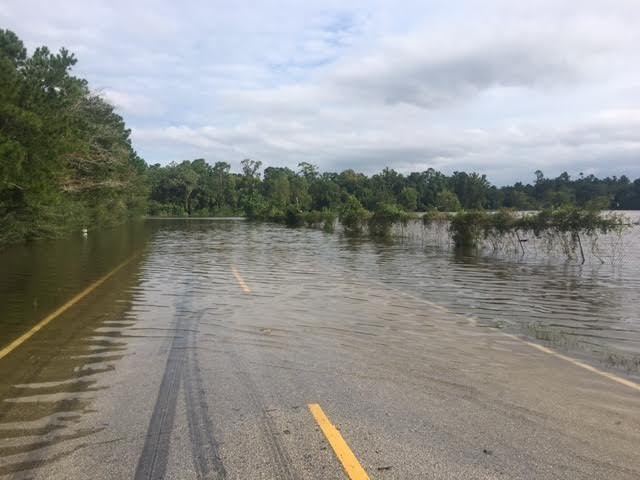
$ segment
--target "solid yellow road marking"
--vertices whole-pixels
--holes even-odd
[[[231,270],[237,281],[240,286],[245,293],[251,293],[251,290],[237,270],[234,266],[231,266]]]
[[[33,327],[28,331],[16,339],[0,351],[0,359],[4,358],[48,324],[101,285],[131,261],[136,255],[130,257],[115,268],[110,272],[93,283],[50,314]]]
[[[369,477],[343,438],[338,430],[328,419],[321,408],[318,404],[309,404],[308,406],[311,412],[341,463],[345,471],[351,480],[369,480]]]

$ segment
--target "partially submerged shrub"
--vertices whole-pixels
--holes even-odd
[[[521,217],[517,222],[517,227],[524,231],[532,231],[537,237],[544,232],[551,231],[561,233],[578,234],[582,233],[587,235],[598,234],[596,233],[605,234],[612,232],[624,230],[627,223],[622,215],[613,214],[603,215],[600,211],[587,209],[581,209],[574,207],[565,207],[556,209],[545,209],[536,214],[528,214]]]
[[[358,234],[362,233],[363,228],[371,214],[364,208],[356,197],[351,195],[340,212],[339,219],[344,228],[345,232],[349,234]]]
[[[284,222],[287,226],[292,227],[298,227],[302,226],[305,222],[308,212],[304,212],[294,205],[289,205],[286,210],[284,216]]]
[[[334,230],[336,215],[334,212],[325,209],[321,211],[312,211],[304,212],[303,217],[305,225],[310,228],[321,228],[328,232],[333,232]]]
[[[592,238],[596,238],[598,234],[621,233],[629,224],[622,215],[613,214],[603,215],[600,211],[592,209],[581,209],[574,207],[563,207],[556,209],[549,209],[543,210],[536,214],[525,215],[516,221],[516,226],[519,230],[533,233],[536,237],[547,236],[550,242],[554,239],[559,241],[566,255],[571,257],[575,251],[579,251],[582,263],[586,262],[582,240],[583,235]]]
[[[579,254],[584,264],[585,258],[582,237],[589,237],[594,244],[598,234],[621,233],[628,224],[623,216],[614,214],[604,215],[599,211],[572,207],[564,207],[556,209],[546,209],[536,213],[519,216],[515,211],[505,209],[494,213],[482,211],[466,211],[446,216],[449,220],[449,232],[455,245],[464,248],[477,247],[485,240],[490,242],[495,250],[510,240],[525,253],[523,244],[528,241],[520,234],[531,234],[538,238],[545,237],[550,244],[559,244],[566,255],[572,257]],[[439,213],[429,212],[423,216],[423,225],[428,226],[442,218]]]
[[[484,211],[463,211],[451,216],[449,231],[456,246],[466,248],[478,246],[480,239],[482,239],[490,221],[490,214]]]
[[[322,212],[318,211],[309,211],[304,213],[304,224],[308,227],[313,228],[317,228],[321,225],[322,221]]]
[[[323,229],[325,232],[332,233],[335,229],[335,225],[337,216],[336,216],[335,212],[328,210],[324,210],[322,213]]]
[[[430,210],[423,214],[422,218],[423,226],[427,227],[431,226],[435,224],[443,224],[449,222],[451,217],[450,214],[436,210]]]
[[[373,213],[368,220],[369,234],[375,237],[389,237],[391,234],[391,230],[394,224],[398,224],[405,227],[410,219],[414,218],[411,214],[407,213],[396,205],[386,204],[381,204]]]

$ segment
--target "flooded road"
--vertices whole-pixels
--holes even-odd
[[[121,269],[0,360],[0,476],[10,478],[138,478],[323,479],[352,478],[339,459],[341,450],[307,405],[316,404],[339,429],[345,444],[371,478],[640,478],[640,389],[637,385],[640,361],[640,265],[631,253],[622,264],[580,266],[550,262],[461,256],[412,241],[384,244],[305,229],[288,230],[278,226],[237,221],[149,221],[136,227],[0,251],[0,348],[15,340],[70,298],[126,261]]]

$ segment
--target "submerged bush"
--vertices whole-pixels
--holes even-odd
[[[552,208],[533,213],[523,214],[510,209],[503,209],[496,212],[473,210],[448,213],[432,210],[425,213],[421,218],[424,229],[431,229],[441,238],[450,238],[455,246],[461,248],[479,248],[490,245],[494,252],[511,250],[526,253],[525,247],[534,237],[540,239],[550,252],[559,247],[568,258],[578,258],[586,262],[584,240],[592,255],[604,262],[604,258],[597,242],[599,234],[620,233],[629,225],[629,220],[620,215],[603,214],[599,211],[572,207]],[[392,236],[394,226],[405,228],[411,220],[418,220],[417,216],[405,211],[397,205],[381,203],[373,213],[363,207],[355,196],[349,196],[339,214],[339,219],[346,234],[355,235],[361,234],[366,226],[372,238],[388,238]],[[273,204],[261,202],[253,212],[253,218],[285,224],[290,227],[306,226],[312,228],[322,228],[329,233],[335,230],[336,213],[327,209],[320,211],[306,211],[295,205],[289,205],[285,210]]]
[[[600,233],[605,234],[614,231],[619,231],[625,227],[625,220],[623,216],[614,214],[606,215],[602,215],[599,210],[581,209],[574,207],[563,207],[556,209],[545,209],[536,214],[528,214],[523,216],[517,220],[517,228],[526,231],[531,231],[538,237],[544,232],[550,231],[560,233],[578,234],[582,233],[588,235]]]
[[[604,215],[599,210],[587,209],[581,209],[574,207],[563,207],[556,209],[547,209],[535,214],[525,215],[517,220],[516,228],[522,231],[532,233],[539,238],[545,235],[549,242],[555,241],[559,242],[567,256],[572,257],[577,250],[584,264],[585,258],[582,235],[595,240],[598,234],[620,233],[626,228],[628,223],[623,216],[614,214]]]
[[[304,223],[307,227],[312,228],[321,228],[325,231],[330,233],[334,231],[335,222],[336,218],[336,214],[332,211],[326,209],[321,211],[312,211],[304,212],[303,217]]]
[[[356,197],[351,195],[340,212],[339,219],[344,228],[345,232],[349,234],[358,234],[362,233],[364,225],[365,225],[371,214],[364,208]]]
[[[323,213],[323,230],[328,233],[334,233],[337,216],[335,212],[326,209]]]
[[[423,226],[425,227],[429,227],[435,224],[441,225],[446,223],[450,221],[450,215],[447,213],[441,212],[437,210],[430,210],[423,214],[422,218]]]
[[[284,222],[287,226],[292,227],[299,227],[304,225],[306,216],[309,212],[304,212],[300,210],[297,206],[292,205],[288,206],[284,215]]]
[[[390,237],[393,225],[398,224],[405,227],[410,219],[414,218],[411,214],[407,213],[396,205],[386,204],[381,204],[368,219],[369,235],[376,237]]]
[[[484,211],[463,211],[451,216],[449,230],[454,243],[458,247],[468,248],[478,246],[480,238],[483,238],[490,221],[490,214]]]
[[[315,224],[313,226],[317,228],[321,225],[324,231],[330,233],[335,230],[335,225],[337,216],[335,212],[326,209],[320,212],[316,212]]]
[[[436,221],[442,221],[443,215],[449,220],[449,233],[456,247],[467,248],[478,248],[483,241],[488,241],[496,251],[506,245],[512,245],[524,252],[524,243],[528,241],[523,235],[531,234],[538,238],[544,238],[549,246],[558,244],[569,258],[579,255],[584,264],[585,258],[583,237],[589,238],[594,246],[598,234],[621,233],[628,223],[622,215],[603,215],[600,211],[570,207],[564,207],[555,209],[546,209],[539,212],[520,216],[512,210],[504,209],[494,213],[482,211],[464,211],[456,214],[441,214],[429,212],[423,216],[423,224],[428,227]]]

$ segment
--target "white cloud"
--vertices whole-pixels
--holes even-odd
[[[178,144],[190,149],[198,149],[213,161],[233,159],[237,160],[249,156],[262,160],[268,165],[286,165],[293,167],[302,160],[320,162],[328,169],[357,168],[369,173],[391,166],[405,172],[433,167],[449,172],[466,169],[490,172],[497,181],[509,181],[516,171],[521,178],[529,178],[532,172],[539,168],[551,174],[557,174],[564,170],[590,169],[601,174],[609,174],[609,162],[614,158],[618,163],[614,175],[626,172],[639,174],[637,160],[640,154],[640,110],[620,112],[602,112],[573,124],[551,127],[546,124],[529,124],[522,128],[464,129],[402,124],[396,121],[389,121],[386,128],[364,132],[341,128],[339,120],[333,128],[327,128],[330,120],[320,121],[326,127],[320,130],[316,125],[271,120],[248,123],[241,127],[223,128],[207,126],[197,128],[183,127],[154,128],[137,130],[133,133],[140,141],[162,147]]]
[[[118,109],[121,113],[133,116],[152,116],[162,114],[164,111],[163,107],[155,100],[147,96],[140,94],[135,94],[106,89],[98,93]]]
[[[292,166],[303,160],[318,163],[322,169],[356,168],[369,172],[388,166],[407,171],[431,166],[448,170],[477,169],[498,182],[528,179],[537,167],[552,175],[563,170],[640,176],[639,148],[640,138],[640,4],[633,0],[604,1],[586,0],[582,3],[535,0],[528,2],[497,1],[406,1],[400,6],[390,0],[364,1],[237,1],[141,2],[68,0],[63,6],[42,0],[7,0],[0,8],[0,21],[24,39],[30,48],[45,43],[55,49],[65,45],[79,54],[78,72],[119,109],[131,127],[134,145],[150,163],[199,157],[236,163],[245,156]]]

